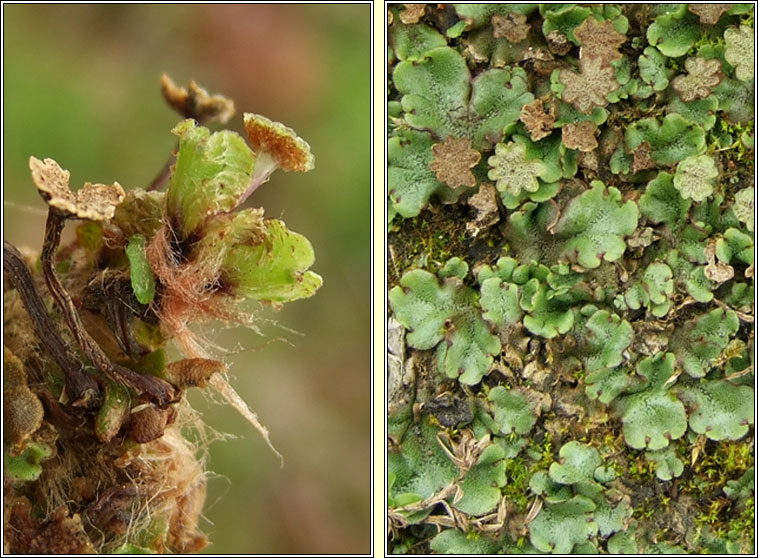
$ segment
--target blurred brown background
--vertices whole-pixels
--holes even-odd
[[[237,437],[211,445],[209,468],[215,473],[210,480],[204,527],[212,542],[206,553],[366,553],[370,542],[370,5],[107,5],[4,5],[4,206],[3,235],[13,243],[40,249],[46,209],[29,179],[28,156],[52,157],[71,172],[71,184],[76,189],[85,181],[122,184],[126,189],[146,186],[164,162],[176,140],[169,131],[180,119],[163,104],[159,90],[159,76],[165,71],[181,86],[194,79],[211,92],[234,98],[238,113],[228,127],[241,132],[241,112],[256,112],[287,124],[309,142],[316,157],[316,170],[305,175],[278,172],[247,201],[248,206],[263,206],[268,216],[280,218],[312,242],[317,256],[313,269],[324,277],[324,285],[313,298],[288,304],[279,313],[263,310],[262,315],[279,323],[262,323],[264,338],[244,329],[206,328],[219,343],[237,353],[228,356],[234,385],[269,429],[273,443],[285,456],[284,469],[252,428],[233,411],[194,395],[192,399],[210,426]]]

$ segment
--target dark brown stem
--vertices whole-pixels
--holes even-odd
[[[18,292],[31,320],[34,331],[45,349],[62,369],[66,377],[65,389],[73,406],[92,407],[96,405],[100,397],[100,388],[96,380],[84,371],[83,364],[67,347],[48,312],[35,284],[30,270],[17,249],[9,241],[4,241],[3,262],[4,269]]]
[[[50,392],[45,389],[34,389],[34,392],[40,400],[45,411],[45,420],[55,426],[58,431],[75,432],[83,425],[85,419],[73,416],[66,413],[56,398]]]
[[[155,177],[151,182],[146,189],[148,191],[153,191],[158,189],[168,180],[170,172],[171,165],[175,162],[176,158],[176,151],[171,153],[168,159]]]
[[[48,215],[41,259],[43,271],[49,291],[63,312],[64,318],[73,336],[87,358],[105,375],[115,381],[125,383],[136,391],[148,395],[159,407],[165,407],[174,401],[177,394],[175,388],[168,383],[156,377],[141,374],[112,362],[85,329],[74,303],[55,272],[55,252],[60,242],[60,236],[65,223],[66,215],[51,206]]]

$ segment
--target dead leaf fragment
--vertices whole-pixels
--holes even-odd
[[[701,24],[716,24],[720,18],[721,14],[729,10],[733,7],[733,4],[688,4],[689,11],[699,16]]]
[[[479,235],[484,230],[490,227],[498,222],[500,217],[497,201],[497,192],[493,185],[489,183],[483,183],[480,187],[478,192],[469,198],[467,204],[477,210],[477,214],[474,220],[466,223],[466,229],[468,233],[475,237]]]
[[[607,64],[615,60],[620,60],[623,56],[617,49],[626,41],[626,37],[616,31],[611,20],[606,20],[599,22],[592,17],[589,17],[579,26],[575,29],[574,33],[580,44],[580,58],[587,56],[594,58],[600,58],[603,62]]]
[[[424,14],[426,4],[403,4],[405,9],[399,13],[399,18],[403,24],[414,24],[418,22]]]
[[[471,170],[481,159],[481,154],[471,148],[471,140],[464,138],[455,138],[450,136],[441,143],[435,144],[431,147],[435,157],[429,166],[435,173],[438,179],[452,188],[463,186],[472,187],[476,186],[476,180]]]
[[[627,238],[627,246],[632,249],[637,248],[643,248],[649,246],[654,241],[654,232],[652,227],[643,227],[637,229],[631,236]]]
[[[705,276],[710,280],[718,284],[724,283],[734,277],[734,269],[731,265],[716,260],[716,239],[711,239],[706,247],[705,252],[707,264],[704,270]]]
[[[573,104],[580,111],[587,114],[596,106],[602,107],[608,104],[606,96],[620,87],[612,67],[604,63],[603,58],[597,57],[581,56],[580,61],[580,73],[565,69],[560,71],[559,80],[565,87],[562,96],[563,100]]]
[[[565,67],[565,63],[559,60],[556,60],[552,52],[546,48],[540,47],[529,47],[522,51],[521,57],[523,62],[529,61],[532,63],[534,72],[539,75],[544,76],[549,76],[555,70],[562,67]]]
[[[43,161],[30,156],[29,164],[33,180],[40,194],[50,207],[54,207],[75,218],[97,221],[109,220],[113,217],[116,207],[125,196],[124,190],[117,182],[112,185],[93,184],[85,183],[84,187],[75,193],[70,190],[69,185],[70,172],[63,169],[52,159],[48,158]]]
[[[651,150],[649,142],[645,141],[640,144],[632,153],[633,159],[631,167],[632,173],[636,173],[642,170],[654,168],[657,166],[650,156]]]
[[[564,34],[557,30],[554,30],[549,32],[546,37],[549,50],[554,54],[560,56],[566,55],[571,49],[573,45],[568,38]]]
[[[581,153],[578,162],[579,166],[584,169],[591,171],[597,172],[599,167],[599,162],[597,152],[593,150],[593,151]]]
[[[526,15],[513,13],[505,14],[496,14],[492,16],[492,24],[494,29],[493,33],[493,37],[498,38],[504,38],[514,44],[521,42],[527,38],[530,27],[526,22],[527,18]]]
[[[700,57],[690,57],[685,62],[685,68],[688,75],[680,75],[673,79],[672,84],[673,88],[678,92],[682,100],[686,102],[705,98],[711,93],[711,89],[719,84],[723,77],[721,71],[721,62],[717,59],[707,59]]]
[[[595,134],[597,127],[593,122],[589,121],[578,123],[567,123],[562,128],[562,139],[565,146],[571,149],[576,149],[583,152],[587,152],[592,151],[599,146]]]
[[[52,512],[47,520],[41,521],[32,516],[32,506],[27,498],[23,497],[14,501],[10,506],[9,518],[6,519],[5,538],[6,550],[15,554],[30,554],[34,555],[51,554],[93,554],[97,552],[85,532],[80,515],[76,514],[71,515],[66,506],[61,506]]]
[[[734,270],[731,265],[720,262],[707,265],[704,271],[705,276],[710,280],[718,284],[726,282],[734,277]]]
[[[552,104],[546,108],[541,98],[524,105],[518,118],[522,121],[529,132],[533,141],[537,141],[547,136],[552,132],[555,119],[555,110]]]
[[[193,118],[201,123],[216,122],[224,124],[233,116],[235,109],[233,101],[219,95],[210,96],[206,90],[197,85],[194,81],[190,81],[187,89],[176,86],[169,76],[163,74],[161,78],[161,91],[166,102],[177,112],[185,118]]]

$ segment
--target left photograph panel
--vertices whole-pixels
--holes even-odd
[[[287,554],[371,554],[371,71],[371,2],[327,5],[3,5],[3,411],[4,551],[17,554],[140,553]]]

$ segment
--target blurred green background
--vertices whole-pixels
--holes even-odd
[[[181,86],[194,78],[201,86],[234,99],[238,113],[228,127],[241,132],[241,112],[255,112],[287,124],[312,145],[317,169],[305,175],[277,172],[246,204],[264,207],[269,217],[277,217],[312,241],[317,257],[313,269],[324,277],[324,285],[313,298],[291,303],[276,313],[264,309],[263,337],[248,330],[206,327],[209,336],[230,350],[232,383],[270,430],[272,441],[285,458],[284,469],[259,436],[238,414],[195,394],[191,399],[211,427],[236,437],[211,445],[209,491],[202,526],[211,538],[210,553],[363,553],[370,552],[370,154],[370,5],[4,5],[4,96],[3,235],[17,245],[40,249],[46,209],[29,179],[28,156],[52,157],[70,172],[74,189],[86,182],[119,183],[126,189],[148,185],[176,143],[170,129],[181,119],[166,107],[160,95],[159,77],[165,71]]]

